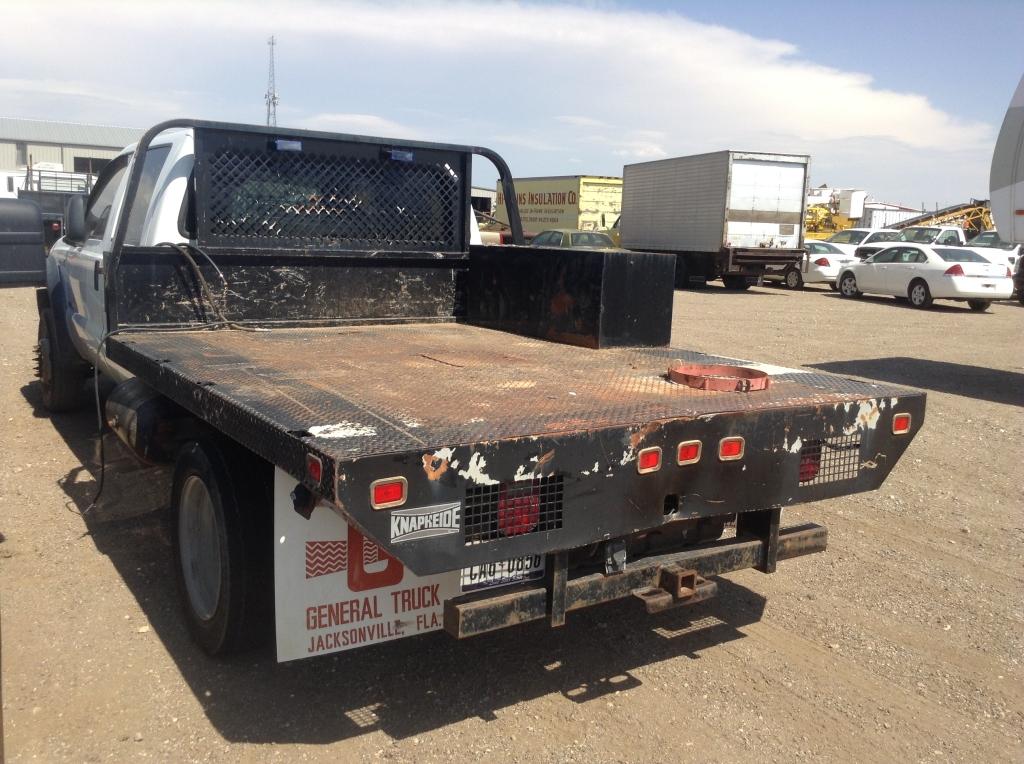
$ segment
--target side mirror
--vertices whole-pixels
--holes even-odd
[[[65,239],[70,242],[81,243],[85,241],[86,234],[85,225],[85,197],[77,194],[70,197],[66,205],[64,218],[65,232]]]

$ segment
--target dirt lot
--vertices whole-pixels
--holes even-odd
[[[650,618],[632,601],[572,615],[562,631],[535,625],[459,643],[441,634],[280,666],[269,649],[227,661],[208,660],[192,646],[179,620],[162,509],[166,503],[166,475],[117,465],[102,506],[85,519],[76,513],[95,488],[94,414],[45,416],[33,378],[34,298],[30,288],[0,289],[0,408],[5,448],[0,456],[0,571],[2,575],[3,712],[8,760],[246,760],[787,761],[804,758],[865,761],[1024,761],[1024,520],[1021,469],[1024,393],[1023,307],[1001,303],[982,315],[951,304],[921,313],[887,298],[849,302],[818,288],[795,294],[775,287],[732,293],[716,288],[677,294],[674,345],[916,386],[929,390],[928,424],[880,492],[786,510],[783,523],[818,520],[831,528],[827,553],[786,562],[770,577],[750,570],[722,579],[716,601]]]

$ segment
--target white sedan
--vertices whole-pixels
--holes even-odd
[[[1012,295],[1013,285],[1010,270],[1005,266],[992,263],[973,251],[956,247],[935,247],[916,244],[902,243],[884,249],[864,260],[843,267],[838,281],[839,291],[843,297],[852,298],[864,293],[887,294],[908,299],[914,307],[928,308],[934,299],[965,300],[973,311],[985,311],[993,300],[1007,299]]]
[[[842,266],[858,261],[852,253],[848,254],[838,247],[826,241],[805,241],[807,256],[802,265],[790,266],[777,270],[771,270],[771,265],[765,275],[765,280],[781,280],[790,289],[797,289],[806,283],[827,283],[833,290],[837,289],[837,280]]]

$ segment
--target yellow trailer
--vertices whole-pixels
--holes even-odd
[[[553,228],[591,230],[606,230],[614,224],[621,213],[622,181],[621,177],[601,176],[552,176],[514,179],[515,187],[524,230],[529,235]],[[498,183],[495,218],[507,225],[508,219],[502,188]]]

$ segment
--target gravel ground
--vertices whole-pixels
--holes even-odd
[[[0,418],[5,446],[0,456],[0,601],[3,643],[3,713],[8,760],[389,761],[789,761],[801,759],[873,761],[1023,761],[1024,735],[1024,523],[1020,463],[1024,429],[1024,356],[1019,339],[1024,308],[1006,302],[981,315],[951,303],[923,313],[887,298],[846,301],[821,288],[796,293],[772,287],[734,293],[715,288],[676,294],[674,344],[711,352],[922,387],[929,391],[928,422],[881,491],[787,510],[783,522],[819,521],[830,528],[830,549],[824,554],[784,562],[772,577],[748,570],[721,579],[718,598],[690,609],[647,617],[636,602],[615,603],[572,616],[561,631],[533,625],[460,643],[440,634],[279,666],[270,648],[222,662],[208,659],[192,646],[178,617],[163,512],[167,499],[167,474],[116,460],[104,504],[85,519],[76,513],[96,486],[92,413],[46,417],[33,376],[34,298],[30,288],[0,288]]]

